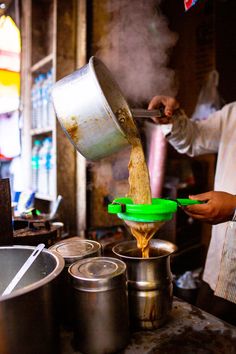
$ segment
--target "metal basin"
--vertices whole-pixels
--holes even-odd
[[[38,353],[47,354],[54,354],[59,353],[59,328],[57,327],[55,294],[56,286],[56,279],[63,269],[64,265],[64,261],[62,257],[45,249],[38,257],[10,295],[0,296],[0,354],[17,354],[15,353],[34,354]],[[33,251],[35,247],[27,246],[10,246],[8,247],[0,247],[0,292],[1,294],[21,267],[25,261]]]

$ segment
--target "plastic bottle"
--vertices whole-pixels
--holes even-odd
[[[35,79],[34,96],[34,128],[36,128],[36,130],[39,126],[38,127],[39,122],[40,106],[40,82],[39,77],[36,77]]]
[[[42,145],[39,151],[39,165],[38,184],[38,193],[45,195],[47,195],[47,182],[46,163],[46,152],[47,154],[46,143],[45,145],[46,138],[45,138],[42,143]]]
[[[48,125],[48,108],[47,110],[48,104],[48,84],[48,80],[47,75],[42,75],[41,92],[42,98],[41,96],[42,101],[41,112],[41,124],[42,128],[46,128]]]
[[[52,138],[49,137],[46,142],[46,147],[47,151],[46,156],[46,164],[47,180],[47,184],[48,188],[47,190],[47,194],[51,196],[53,195],[54,187],[53,168],[53,161],[52,142]]]
[[[54,183],[53,179],[52,148],[52,138],[48,137],[43,140],[43,142],[42,146],[39,152],[39,193],[48,196],[53,194],[53,187]]]
[[[36,96],[37,98],[36,109],[37,113],[36,118],[37,123],[36,124],[36,128],[41,128],[43,127],[42,120],[42,92],[43,78],[43,74],[40,74],[37,79],[37,92]]]
[[[31,89],[31,110],[32,122],[32,126],[31,124],[32,129],[35,129],[36,127],[36,108],[37,92],[37,80],[35,79]]]
[[[41,146],[41,141],[39,140],[35,140],[34,143],[32,150],[32,188],[34,192],[38,191],[38,187],[39,169],[39,153]]]
[[[52,70],[49,70],[47,75],[48,77],[48,126],[52,127],[53,125],[55,114],[52,102],[51,95],[52,88],[53,84],[53,79]]]

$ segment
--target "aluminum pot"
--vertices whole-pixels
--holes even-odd
[[[150,243],[150,258],[142,258],[139,249],[138,251],[136,241],[125,241],[120,243],[113,247],[113,252],[126,263],[127,269],[128,290],[130,321],[133,328],[138,329],[154,329],[160,327],[168,320],[168,316],[171,310],[172,305],[173,291],[172,276],[170,266],[170,255],[176,250],[176,246],[170,242],[158,239],[153,239]]]
[[[96,160],[110,155],[129,145],[123,129],[125,120],[132,119],[132,115],[128,105],[119,87],[112,77],[111,73],[101,60],[96,57],[91,57],[88,64],[57,82],[52,89],[52,98],[55,111],[64,131],[77,150],[86,158],[90,160]]]
[[[15,289],[8,295],[4,296],[0,296],[0,354],[14,354],[18,353],[25,354],[55,354],[59,353],[59,329],[56,325],[56,310],[55,293],[56,279],[63,269],[64,265],[64,261],[61,256],[44,249],[20,281]],[[0,247],[0,292],[1,294],[36,247],[26,246],[9,246],[7,247]]]

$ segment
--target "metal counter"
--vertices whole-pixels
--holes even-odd
[[[232,326],[213,316],[179,299],[174,298],[173,307],[170,318],[167,324],[157,330],[151,331],[141,331],[132,333],[130,343],[120,354],[236,354],[236,327]],[[74,351],[71,344],[72,340],[72,334],[68,332],[63,332],[61,338],[62,354],[81,354],[80,352]]]

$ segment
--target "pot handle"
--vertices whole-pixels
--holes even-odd
[[[124,213],[126,212],[126,205],[122,203],[117,202],[113,202],[113,203],[108,205],[108,212],[113,214]]]
[[[176,201],[179,207],[180,206],[185,206],[197,204],[203,204],[204,202],[205,201],[194,200],[187,198],[177,198]]]

